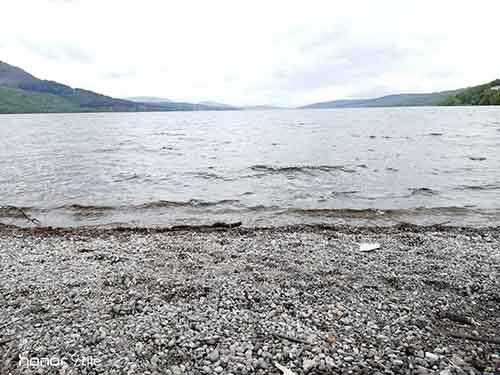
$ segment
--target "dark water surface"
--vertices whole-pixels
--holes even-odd
[[[448,221],[456,225],[500,225],[500,107],[414,108],[262,111],[78,114],[0,115],[0,206],[10,205],[20,207],[46,225],[57,226],[102,224],[163,225],[212,223],[216,221],[242,221],[246,225],[279,225],[293,223],[313,223],[390,224],[403,221],[424,224]],[[24,224],[24,220],[16,209],[0,208],[0,223]]]

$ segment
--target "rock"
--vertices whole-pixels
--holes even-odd
[[[454,365],[462,367],[466,365],[466,362],[462,359],[464,358],[459,357],[459,356],[455,354],[451,356],[451,361]]]
[[[404,363],[403,361],[399,359],[396,359],[392,361],[393,365],[397,367],[401,367],[405,364]]]
[[[256,366],[254,366],[258,369],[265,369],[269,366],[268,365],[264,359],[263,358],[259,358],[257,361]]]
[[[316,367],[317,363],[318,362],[314,359],[304,359],[303,364],[303,368],[305,372],[308,372],[315,367]]]
[[[425,355],[425,359],[431,363],[431,364],[436,362],[439,361],[440,357],[439,355],[430,352],[426,352]]]
[[[218,350],[214,350],[208,355],[208,359],[212,362],[217,362],[219,359],[219,352]]]
[[[380,248],[380,244],[376,243],[361,243],[359,246],[359,251],[362,252],[369,252],[374,251]]]
[[[417,366],[416,370],[415,368],[415,373],[418,375],[430,375],[431,371],[426,368],[419,366]]]
[[[286,367],[276,362],[274,362],[275,366],[284,374],[282,375],[296,375],[295,372],[292,371]]]

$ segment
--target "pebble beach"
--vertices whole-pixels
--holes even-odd
[[[124,228],[71,228],[67,229],[0,227],[0,374],[414,374],[500,374],[500,228],[424,227],[401,225],[393,227],[303,226],[268,228],[187,228],[177,230]],[[381,248],[365,252],[360,251],[360,243],[379,243]]]

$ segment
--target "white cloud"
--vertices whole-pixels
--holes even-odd
[[[0,25],[0,59],[19,66],[40,77],[54,80],[116,96],[154,95],[194,101],[208,99],[240,104],[264,103],[298,105],[315,101],[399,92],[419,92],[453,88],[485,82],[499,76],[500,52],[497,48],[497,16],[500,10],[500,2],[486,0],[479,3],[442,1],[335,1],[216,1],[206,2],[187,0],[181,2],[154,0],[132,1],[120,0],[2,0],[2,21]]]

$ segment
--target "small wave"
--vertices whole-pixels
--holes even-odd
[[[148,178],[151,176],[149,175],[145,175],[135,174],[135,173],[131,175],[120,174],[115,177],[114,182],[121,182],[135,180],[144,178]]]
[[[114,152],[118,150],[117,148],[99,148],[101,149],[97,149],[92,152],[101,153],[105,153]]]
[[[222,205],[230,205],[239,203],[239,200],[223,199],[225,200],[215,201],[214,202],[208,201],[201,201],[193,199],[188,202],[194,207],[210,207]]]
[[[410,194],[411,196],[418,195],[422,195],[427,196],[438,195],[439,193],[439,192],[430,188],[422,187],[420,188],[411,188],[407,189],[412,193]]]
[[[496,212],[489,213],[482,210],[477,210],[465,207],[420,207],[404,209],[360,209],[338,208],[312,209],[292,208],[288,209],[283,213],[288,214],[321,217],[348,219],[357,219],[372,220],[379,219],[390,220],[399,219],[407,217],[416,217],[427,216],[431,217],[454,216],[464,216],[478,214],[484,214],[497,215]]]
[[[186,134],[185,133],[169,132],[157,132],[159,133],[154,133],[151,135],[160,136],[186,136]]]
[[[166,208],[205,208],[214,206],[236,204],[240,202],[238,200],[234,200],[206,201],[194,199],[187,201],[176,201],[162,200],[130,205],[106,206],[91,205],[73,204],[69,204],[51,209],[47,209],[46,211],[64,211],[76,216],[96,216],[108,214],[112,211],[125,211],[142,210]],[[15,214],[15,208],[9,211],[11,214]],[[0,209],[0,215],[3,215],[3,211]],[[29,208],[25,210],[29,213]]]
[[[485,191],[494,190],[498,190],[500,189],[500,185],[488,184],[486,185],[463,185],[456,188],[456,190],[478,190]]]
[[[141,204],[133,206],[130,208],[146,209],[165,208],[169,208],[184,207],[191,206],[190,202],[173,201],[163,200],[158,200],[160,201],[155,201]]]
[[[216,174],[215,173],[203,172],[193,172],[189,174],[195,178],[199,178],[207,180],[219,180],[230,181],[230,179],[224,177]]]
[[[358,191],[335,191],[331,193],[333,194],[331,195],[336,196],[350,196],[350,195],[358,193]]]
[[[487,158],[486,157],[478,156],[469,156],[469,159],[473,161],[485,161]]]
[[[80,212],[89,211],[107,211],[112,210],[115,208],[111,206],[101,206],[91,205],[73,204],[69,204],[59,207],[55,208],[58,209],[63,209],[69,211],[82,211]]]
[[[103,216],[109,213],[115,209],[114,207],[110,206],[86,205],[78,204],[68,204],[61,206],[51,209],[43,210],[48,212],[53,211],[62,211],[76,217],[90,217],[94,216],[96,217]]]
[[[356,171],[348,168],[342,165],[335,166],[327,165],[321,165],[313,166],[315,165],[295,166],[276,167],[265,165],[254,165],[250,167],[250,169],[258,172],[277,173],[307,173],[317,171],[326,172],[330,172],[339,171],[347,173],[355,173]]]
[[[229,200],[229,199],[217,201],[205,201],[194,199],[187,201],[171,201],[163,200],[151,202],[143,204],[137,206],[133,206],[133,208],[151,209],[154,208],[164,208],[187,207],[195,207],[193,208],[201,207],[199,208],[211,207],[221,205],[237,204],[240,201],[236,200]]]
[[[298,208],[291,208],[286,210],[286,213],[297,215],[329,217],[348,218],[366,219],[373,218],[386,214],[386,211],[373,209],[358,209],[338,208],[339,209],[332,208],[314,208],[310,209]]]

